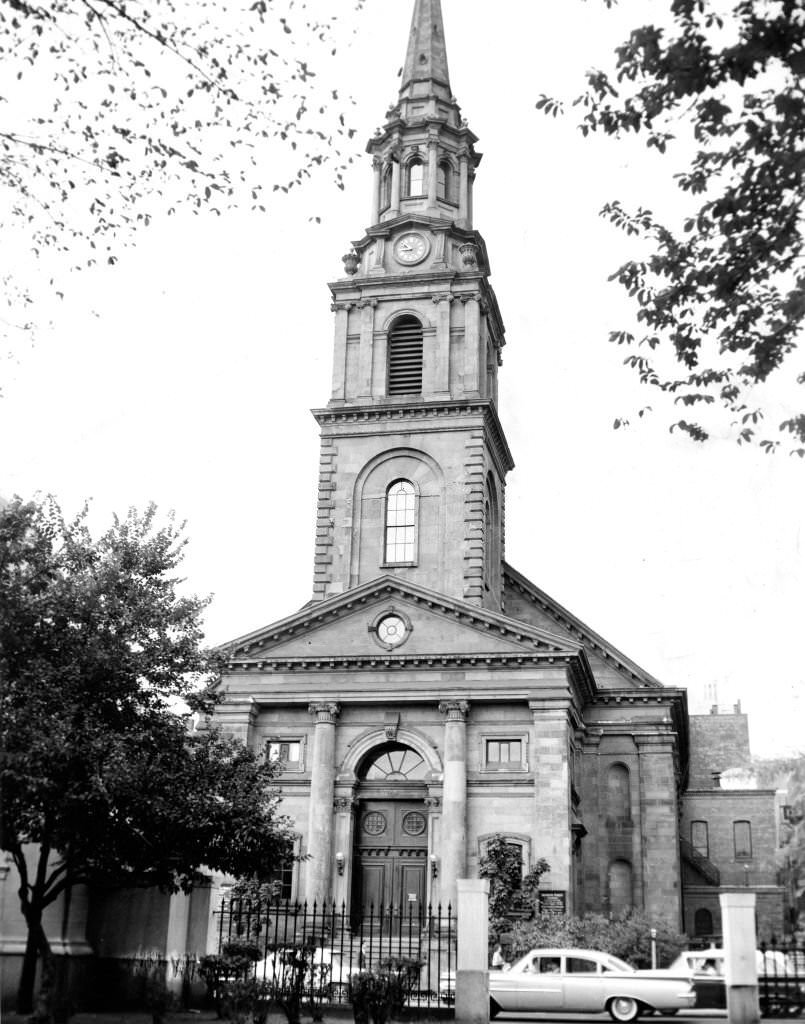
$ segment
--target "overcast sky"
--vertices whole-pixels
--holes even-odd
[[[639,143],[583,142],[571,121],[547,119],[533,108],[538,95],[580,92],[585,68],[602,64],[630,25],[652,19],[668,2],[625,0],[613,14],[599,1],[443,0],[452,87],[485,155],[476,180],[476,226],[485,237],[508,338],[500,378],[500,414],[517,466],[507,481],[507,560],[664,683],[688,687],[692,710],[704,710],[708,685],[716,684],[719,704],[740,700],[749,714],[753,752],[770,756],[800,748],[803,631],[805,462],[739,448],[725,437],[701,447],[669,433],[654,396],[641,391],[607,337],[610,329],[629,325],[631,309],[607,277],[635,248],[597,215],[607,198],[674,212],[675,193],[669,179],[683,160],[646,154]],[[341,276],[341,256],[368,225],[371,168],[363,155],[340,193],[323,175],[298,194],[275,199],[266,217],[244,214],[215,219],[186,216],[155,223],[115,267],[75,278],[50,330],[18,355],[0,402],[0,495],[52,492],[69,511],[91,497],[94,523],[152,500],[187,521],[191,545],[186,566],[191,589],[216,595],[207,617],[209,641],[222,642],[295,612],[311,595],[318,437],[310,411],[329,399],[333,325],[327,282]],[[397,93],[413,0],[371,0],[345,29],[329,73],[334,87],[353,95],[362,148]],[[612,420],[650,402],[659,412],[626,431],[612,431]]]

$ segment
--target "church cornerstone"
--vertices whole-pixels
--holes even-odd
[[[489,884],[487,879],[471,879],[459,878],[457,882],[458,903],[457,920],[458,936],[455,1017],[457,1024],[488,1024],[489,1018],[488,920],[488,906]]]

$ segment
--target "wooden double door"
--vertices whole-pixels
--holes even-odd
[[[417,918],[424,909],[427,892],[428,836],[428,819],[423,800],[367,800],[360,802],[355,834],[353,893],[353,913],[367,915],[372,908],[376,916],[382,907],[385,915],[392,907],[394,915]]]

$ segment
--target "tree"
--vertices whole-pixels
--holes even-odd
[[[179,205],[219,213],[227,207],[265,211],[265,192],[295,188],[319,166],[329,165],[340,188],[347,164],[353,161],[351,128],[338,89],[320,79],[320,68],[334,53],[333,30],[344,12],[316,17],[309,1],[255,0],[241,7],[228,0],[146,0],[133,6],[122,0],[0,0],[0,197],[0,227],[5,237],[16,227],[18,238],[37,256],[56,255],[61,270],[117,260],[118,247],[161,212],[173,213]],[[1,273],[8,302],[19,319],[35,297],[16,257]],[[359,10],[366,0],[352,0],[352,10]]]
[[[493,930],[500,930],[516,911],[534,911],[540,876],[550,870],[548,862],[541,857],[525,876],[523,870],[522,847],[510,842],[502,834],[495,834],[487,841],[485,853],[481,858],[479,866],[479,876],[489,880],[489,917]]]
[[[167,891],[188,890],[199,880],[201,868],[248,876],[270,872],[293,854],[291,824],[278,813],[278,796],[270,787],[275,768],[241,744],[214,731],[192,732],[175,703],[182,700],[191,710],[211,710],[220,655],[203,650],[200,616],[207,601],[182,595],[176,574],[185,544],[180,527],[158,524],[154,507],[142,515],[132,511],[95,540],[88,531],[86,511],[68,523],[53,500],[37,503],[16,500],[0,512],[0,781],[2,797],[0,845],[11,854],[20,877],[21,909],[29,931],[18,1002],[20,1013],[31,1009],[37,956],[43,959],[45,978],[50,973],[50,947],[41,923],[44,909],[79,883],[117,887],[157,886]]]
[[[574,101],[583,111],[579,126],[584,135],[599,132],[618,138],[643,132],[647,146],[663,153],[672,148],[677,133],[691,139],[695,152],[688,168],[675,176],[691,207],[679,227],[664,225],[650,209],[627,210],[618,200],[607,204],[602,211],[617,227],[645,242],[645,255],[624,264],[612,275],[636,302],[640,331],[614,330],[609,339],[632,350],[625,361],[644,383],[668,395],[686,412],[670,426],[701,442],[709,437],[708,415],[725,410],[739,443],[757,442],[768,452],[781,446],[780,434],[761,429],[775,398],[769,395],[773,382],[782,388],[805,383],[805,375],[792,365],[805,318],[805,271],[803,267],[802,203],[805,196],[805,21],[800,0],[734,0],[726,12],[719,0],[670,0],[671,29],[653,24],[636,28],[617,50],[614,72],[590,71],[587,91]],[[778,428],[796,454],[805,457],[805,416],[799,396]],[[553,115],[563,110],[562,103],[543,95],[536,106]]]

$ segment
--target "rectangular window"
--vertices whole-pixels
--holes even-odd
[[[784,822],[793,822],[793,805],[781,805],[781,820]]]
[[[735,859],[744,860],[752,858],[752,849],[751,826],[750,821],[736,821],[733,823],[734,839],[734,851]]]
[[[522,764],[522,741],[518,739],[496,739],[486,741],[486,762],[488,767],[513,767],[520,768]]]
[[[299,770],[301,767],[301,741],[282,741],[269,741],[266,745],[266,752],[268,760],[274,762],[281,762],[285,770]]]
[[[293,884],[293,861],[289,862],[284,862],[279,869],[273,875],[272,881],[276,883],[277,887],[276,898],[283,902],[292,900]]]
[[[704,821],[691,821],[691,845],[695,851],[704,857],[709,857],[709,845],[708,824]]]

